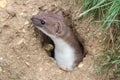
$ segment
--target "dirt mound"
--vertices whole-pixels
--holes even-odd
[[[96,80],[97,76],[96,78],[95,73],[93,65],[93,58],[95,54],[96,53],[100,52],[102,48],[101,43],[100,37],[101,33],[99,33],[95,36],[91,36],[91,34],[99,27],[91,23],[91,19],[83,19],[80,21],[75,21],[73,20],[74,25],[73,28],[84,40],[85,46],[88,53],[81,64],[80,63],[79,68],[72,72],[65,72],[59,69],[56,65],[48,55],[46,51],[44,49],[42,45],[42,36],[37,37],[33,26],[29,23],[29,19],[32,15],[36,14],[41,11],[47,11],[47,10],[51,11],[56,9],[60,9],[67,14],[71,14],[72,19],[74,19],[80,12],[77,8],[73,0],[68,0],[20,0],[2,0],[0,1],[4,1],[1,5],[3,6],[1,7],[0,8],[0,56],[0,80],[57,80]]]

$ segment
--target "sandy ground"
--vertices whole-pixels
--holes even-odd
[[[70,0],[7,0],[0,0],[0,2],[4,2],[0,4],[0,80],[99,80],[95,74],[95,71],[93,65],[93,59],[95,54],[100,52],[102,49],[100,36],[103,35],[99,32],[96,36],[91,36],[91,35],[98,27],[98,25],[94,25],[94,24],[90,22],[92,18],[88,18],[77,21],[73,20],[74,26],[73,24],[73,28],[78,34],[80,36],[84,39],[84,45],[88,53],[79,67],[72,72],[66,72],[62,70],[60,70],[48,55],[44,48],[43,47],[41,41],[43,40],[42,37],[37,38],[36,34],[36,30],[35,32],[34,27],[29,22],[29,18],[33,15],[39,13],[37,12],[46,11],[50,11],[55,9],[59,9],[66,13],[67,14],[71,15],[72,19],[74,19],[80,12],[79,8],[76,6],[74,1]]]

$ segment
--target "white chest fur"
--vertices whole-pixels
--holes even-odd
[[[60,38],[57,38],[52,35],[49,34],[42,29],[40,29],[40,30],[50,37],[53,41],[55,45],[55,57],[57,65],[61,67],[62,68],[68,69],[69,70],[73,70],[73,69],[75,58],[74,52],[76,52],[74,50],[70,45]]]
[[[75,61],[74,56],[74,49],[67,43],[63,40],[59,38],[54,38],[53,40],[55,44],[55,58],[58,65],[59,66],[63,68],[70,69],[68,70],[73,70],[74,62]]]

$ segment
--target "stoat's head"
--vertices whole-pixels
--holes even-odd
[[[59,14],[55,13],[40,13],[42,14],[33,15],[31,19],[33,24],[40,30],[44,33],[50,37],[57,37],[62,34],[63,30],[63,26],[65,26],[64,19],[62,15],[63,14],[57,13]]]

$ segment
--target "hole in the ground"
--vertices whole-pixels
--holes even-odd
[[[82,49],[82,53],[84,54],[84,58],[88,52],[85,46],[84,40],[78,33],[75,28],[76,25],[74,24],[74,20],[72,20],[72,15],[69,13],[73,13],[70,11],[64,11],[63,13],[68,25],[72,30],[75,36],[79,42],[79,46],[80,45]]]
[[[52,40],[47,36],[39,30],[36,28],[34,28],[35,33],[37,38],[39,39],[41,40],[39,40],[42,45],[42,46],[47,53],[48,55],[49,56],[53,58],[54,58],[54,44]]]
[[[41,42],[40,42],[45,50],[48,54],[49,57],[50,55],[50,57],[54,58],[54,49],[55,47],[53,41],[47,36],[42,32],[36,28],[35,27],[35,31],[37,38],[39,38]],[[80,47],[81,45],[82,51],[84,54],[84,58],[87,52],[86,47],[85,49],[84,41],[76,31],[75,26],[71,18],[71,15],[67,12],[68,13],[64,12],[63,11],[63,15],[67,21],[68,26],[73,30],[73,32],[78,40],[79,42]]]

